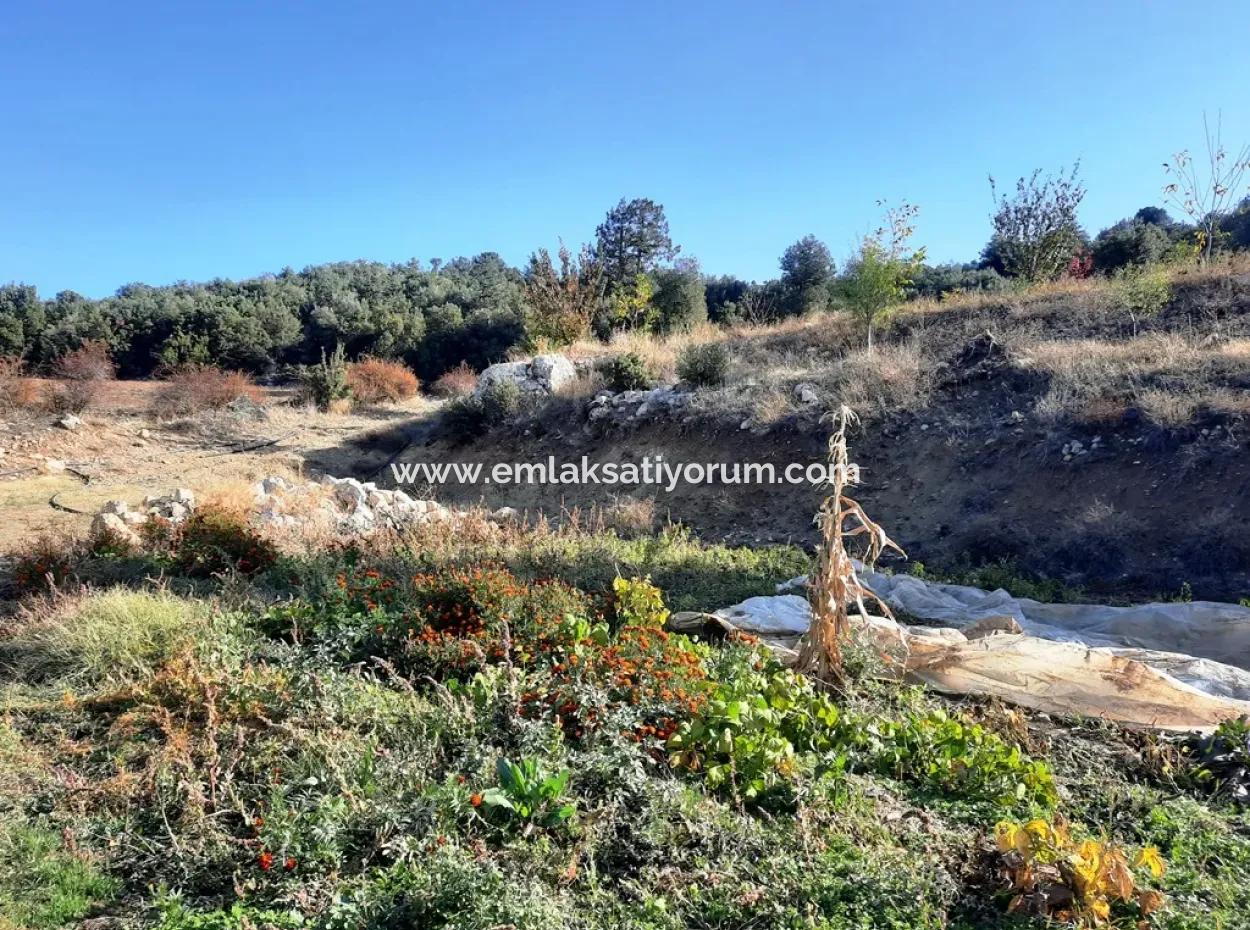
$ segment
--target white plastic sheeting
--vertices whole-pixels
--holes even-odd
[[[1112,610],[1101,622],[1081,615],[1076,605],[1049,605],[959,586],[937,585],[909,577],[903,585],[881,583],[901,581],[904,577],[865,573],[864,580],[894,607],[925,619],[946,621],[950,627],[909,626],[870,616],[866,630],[905,677],[947,693],[992,695],[1045,712],[1103,717],[1129,725],[1171,730],[1205,730],[1228,718],[1250,713],[1250,671],[1176,652],[1122,645],[1126,642],[1167,644],[1166,631],[1176,618],[1168,609],[1213,607],[1250,613],[1230,605],[1174,604],[1146,605],[1138,617],[1155,618],[1154,629],[1138,630],[1132,621],[1134,608],[1085,607],[1094,614]],[[716,612],[716,616],[735,628],[758,634],[784,655],[811,623],[806,598],[793,593],[754,598]],[[1051,623],[1040,623],[1030,614],[1034,606],[1047,609],[1062,606],[1072,613],[1050,614]],[[1119,646],[1082,643],[1078,629],[1086,629],[1103,644],[1119,641]],[[1071,627],[1053,622],[1071,616]],[[800,578],[778,588],[793,588]]]

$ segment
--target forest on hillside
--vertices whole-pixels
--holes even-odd
[[[122,377],[143,377],[207,362],[264,376],[281,375],[285,367],[311,363],[340,346],[349,358],[368,356],[401,359],[428,380],[465,361],[476,370],[501,359],[511,348],[552,348],[591,334],[605,339],[620,330],[677,331],[699,323],[765,323],[820,310],[845,308],[869,324],[890,306],[911,298],[936,298],[969,291],[993,291],[1064,276],[1120,275],[1165,261],[1210,260],[1220,252],[1250,249],[1250,196],[1216,211],[1187,210],[1194,222],[1181,222],[1159,207],[1145,207],[1090,238],[1076,216],[1085,189],[1074,171],[1021,178],[1012,192],[997,194],[989,243],[975,260],[960,264],[927,265],[924,250],[910,245],[916,208],[907,204],[888,209],[880,226],[839,269],[828,247],[813,235],[804,236],[782,253],[778,278],[763,282],[702,274],[699,263],[672,240],[663,206],[648,199],[623,200],[609,211],[590,242],[579,249],[535,250],[524,268],[511,267],[494,251],[452,260],[391,264],[367,261],[330,263],[251,278],[153,286],[134,282],[99,300],[65,290],[46,300],[32,286],[16,283],[0,286],[0,358],[20,358],[29,372],[51,370],[59,358],[87,343],[104,343]]]

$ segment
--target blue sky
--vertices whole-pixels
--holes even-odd
[[[518,264],[537,246],[589,239],[604,212],[622,196],[648,196],[665,204],[674,238],[710,272],[771,278],[784,247],[810,231],[842,256],[877,220],[876,199],[908,199],[921,207],[918,238],[934,260],[972,259],[988,237],[988,172],[1004,179],[1081,160],[1089,191],[1081,216],[1091,232],[1160,198],[1163,161],[1178,148],[1200,144],[1202,112],[1222,110],[1226,142],[1250,141],[1250,7],[1242,0],[1211,0],[1198,11],[1163,2],[939,3],[546,3],[128,2],[14,2],[0,20],[0,204],[0,279],[32,282],[47,296],[66,288],[101,297],[125,282],[236,277],[333,260],[450,257],[493,249]]]

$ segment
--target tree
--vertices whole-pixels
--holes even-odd
[[[589,246],[583,244],[576,259],[562,242],[558,251],[560,269],[556,270],[547,249],[540,249],[531,256],[526,275],[526,327],[529,340],[543,339],[554,345],[566,345],[587,334],[602,293],[603,276],[602,269]]]
[[[610,290],[632,283],[638,275],[650,272],[661,263],[675,258],[681,248],[672,244],[663,206],[649,199],[638,198],[627,201],[623,198],[617,206],[608,211],[604,221],[597,227],[595,255],[602,265]]]
[[[813,235],[807,235],[786,249],[780,260],[783,284],[787,298],[788,309],[795,315],[825,309],[828,303],[829,287],[835,272],[835,264],[827,246]]]
[[[678,260],[672,268],[657,269],[652,275],[655,287],[652,300],[657,312],[656,326],[660,332],[665,333],[687,330],[693,326],[708,321],[705,283],[696,260],[688,258]]]
[[[34,354],[37,350],[36,343],[42,335],[46,322],[46,311],[43,303],[39,298],[35,287],[21,284],[0,285],[0,357],[18,357],[28,353]]]
[[[1100,272],[1112,272],[1131,265],[1149,265],[1161,260],[1171,247],[1172,242],[1164,228],[1159,224],[1143,222],[1135,218],[1121,221],[1099,233],[1092,244],[1091,251],[1095,266]]]
[[[847,308],[864,326],[868,350],[872,350],[875,325],[885,312],[902,301],[913,277],[922,267],[925,253],[923,248],[910,251],[909,243],[914,231],[914,221],[918,208],[903,201],[900,207],[886,209],[884,224],[864,239],[858,251],[848,264],[846,272],[840,282],[839,290]]]
[[[1079,161],[1066,176],[1062,170],[1056,175],[1042,179],[1040,168],[1029,177],[1018,179],[1014,196],[999,195],[994,178],[989,178],[996,209],[992,217],[993,235],[984,256],[987,263],[1003,274],[1031,281],[1052,280],[1059,277],[1083,245],[1084,237],[1077,219],[1077,211],[1086,191],[1078,178]]]
[[[1221,224],[1230,206],[1244,191],[1243,182],[1250,167],[1250,144],[1245,145],[1230,158],[1221,140],[1222,121],[1218,118],[1213,132],[1205,114],[1203,120],[1207,162],[1201,170],[1187,149],[1176,153],[1171,162],[1164,164],[1165,172],[1173,179],[1162,189],[1167,200],[1188,216],[1198,227],[1199,263],[1205,265],[1210,259]]]

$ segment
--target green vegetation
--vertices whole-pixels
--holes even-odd
[[[653,385],[654,379],[642,358],[634,353],[626,353],[610,359],[604,373],[607,384],[613,391],[646,390]]]
[[[0,635],[0,810],[7,812],[0,847],[0,899],[7,928],[54,930],[95,915],[125,915],[135,926],[179,930],[495,927],[651,930],[695,926],[808,928],[1031,926],[1022,906],[1008,918],[1014,894],[1029,899],[1055,859],[1065,840],[1115,866],[1080,887],[1073,922],[1106,914],[1116,927],[1238,927],[1247,909],[1250,822],[1212,766],[1243,746],[1244,732],[1231,728],[1185,754],[1100,724],[1050,720],[1045,730],[990,704],[952,704],[861,670],[843,692],[820,691],[746,636],[705,644],[665,630],[669,608],[721,606],[807,568],[800,552],[701,546],[679,531],[627,542],[610,535],[519,528],[494,539],[469,533],[416,536],[405,544],[283,555],[257,571],[191,579],[167,554],[75,552],[74,575],[128,577],[141,588],[68,597]],[[174,588],[195,587],[196,600],[141,589],[158,563]],[[997,823],[1000,842],[1012,824],[1039,842],[989,845]],[[1124,886],[1118,855],[1133,874]]]
[[[726,381],[729,360],[727,351],[721,343],[703,343],[689,346],[681,354],[677,363],[677,373],[679,378],[689,384],[698,387],[718,387]]]

